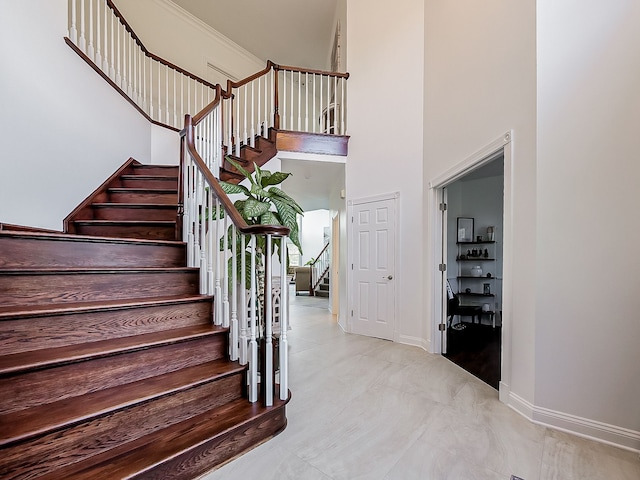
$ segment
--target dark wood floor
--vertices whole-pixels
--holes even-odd
[[[448,329],[447,352],[444,356],[494,388],[498,389],[500,379],[501,357],[501,327],[492,328],[492,326],[466,323],[466,328],[462,330]]]

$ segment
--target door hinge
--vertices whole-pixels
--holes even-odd
[[[352,223],[354,223],[354,218],[352,215],[351,222]]]
[[[351,267],[352,271],[354,268],[354,264],[352,264]]]
[[[351,310],[351,316],[353,316],[353,310]]]
[[[447,204],[445,203],[440,203],[439,206],[440,211],[446,211],[447,209]]]
[[[446,327],[444,323],[440,323],[442,324],[439,324],[438,329],[439,327],[439,331],[445,331],[446,329]]]
[[[438,265],[440,266],[438,267],[440,272],[445,272],[446,270],[446,264],[442,263]]]

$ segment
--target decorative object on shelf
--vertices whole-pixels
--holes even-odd
[[[484,303],[482,306],[482,311],[485,312],[489,312],[491,311],[491,307],[489,303]]]
[[[483,237],[482,235],[478,235],[477,237],[476,235],[476,241],[479,243],[483,241]]]
[[[462,217],[457,217],[457,242],[472,242],[474,237],[474,218]]]
[[[486,275],[487,278],[492,278],[492,275],[489,271]]]
[[[485,257],[483,258],[488,258],[489,256],[488,249],[485,248],[483,256]]]
[[[488,241],[495,241],[495,227],[493,226],[488,226],[487,229],[487,237]]]
[[[485,295],[489,295],[491,294],[490,287],[490,283],[484,283],[483,286],[483,292]]]
[[[476,277],[481,277],[482,275],[482,268],[480,265],[476,265],[471,268],[471,276]]]
[[[466,288],[465,290],[465,294],[466,292],[467,294],[471,293],[471,289],[470,288]]]

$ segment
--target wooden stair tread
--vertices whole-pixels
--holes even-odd
[[[163,330],[151,333],[123,337],[105,340],[76,344],[60,347],[28,351],[0,356],[0,376],[9,374],[22,373],[37,369],[72,363],[87,359],[108,356],[164,344],[175,343],[191,339],[225,333],[228,329],[208,324],[202,324],[170,330]]]
[[[5,415],[0,415],[0,446],[4,446],[76,424],[86,419],[102,416],[134,404],[147,401],[176,392],[185,390],[195,386],[244,371],[247,367],[225,359],[220,359],[208,362],[130,383],[126,385],[109,388],[47,404],[40,405]]]
[[[177,189],[173,189],[145,188],[140,188],[134,187],[130,188],[124,187],[113,187],[108,189],[109,192],[126,193],[177,193]]]
[[[161,175],[139,174],[125,174],[120,176],[121,179],[126,179],[130,180],[133,179],[138,180],[143,179],[163,180],[172,181],[177,181],[178,177],[175,175]]]
[[[77,274],[108,273],[155,273],[160,274],[164,273],[187,272],[199,271],[199,267],[45,267],[41,268],[10,269],[0,270],[0,274],[12,274],[16,275],[25,274],[29,275],[36,274]]]
[[[0,321],[53,315],[72,314],[104,311],[153,306],[159,306],[194,302],[211,301],[212,296],[202,295],[195,295],[191,296],[183,295],[177,295],[173,296],[132,298],[124,300],[124,299],[62,303],[53,305],[49,304],[44,305],[36,304],[32,305],[0,306]]]
[[[56,241],[68,241],[94,243],[107,243],[134,244],[174,246],[184,246],[185,242],[173,240],[166,240],[144,239],[129,238],[102,236],[93,236],[60,232],[61,233],[51,232],[32,232],[20,231],[0,230],[0,236],[19,238],[23,238],[38,239]]]
[[[149,208],[172,209],[176,209],[178,206],[178,204],[174,204],[142,203],[108,203],[93,203],[92,206],[94,208],[135,208],[144,209]]]
[[[176,295],[177,296],[154,297],[144,297],[140,298],[94,301],[80,302],[51,305],[37,305],[0,306],[0,320],[13,319],[20,317],[29,317],[81,313],[129,308],[164,305],[182,303],[187,303],[197,301],[210,301],[212,297],[205,295],[196,295],[192,296]]]
[[[74,223],[78,225],[129,225],[133,226],[140,225],[153,225],[170,226],[175,225],[176,221],[162,220],[74,220]]]
[[[288,401],[274,399],[273,407],[265,407],[258,403],[250,403],[244,399],[238,399],[199,415],[121,445],[83,461],[68,466],[41,477],[41,480],[63,478],[131,478],[136,475],[141,475],[167,460],[172,459],[201,445],[207,441],[242,429],[248,424],[262,416],[284,407]]]

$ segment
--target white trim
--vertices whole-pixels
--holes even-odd
[[[429,352],[429,342],[424,339],[420,337],[411,336],[405,335],[399,335],[397,342],[401,344],[418,347],[421,348],[427,352]]]
[[[276,154],[277,158],[284,159],[289,159],[298,161],[314,161],[318,162],[339,163],[346,164],[346,157],[337,155],[318,154],[289,151],[280,150]]]
[[[347,237],[348,241],[347,260],[347,289],[346,296],[348,300],[347,311],[347,321],[345,331],[352,334],[351,312],[354,310],[354,297],[352,293],[353,272],[350,267],[353,263],[354,256],[353,233],[353,206],[380,201],[393,200],[393,210],[395,226],[394,251],[394,281],[396,281],[393,310],[394,314],[394,321],[393,342],[400,342],[399,329],[399,307],[402,303],[401,293],[397,287],[401,278],[400,259],[399,255],[400,209],[399,203],[400,195],[400,191],[395,192],[347,200]]]
[[[173,15],[180,18],[186,22],[192,27],[213,38],[217,41],[223,43],[233,51],[237,55],[242,57],[251,62],[255,62],[264,68],[266,65],[266,60],[261,59],[256,56],[216,30],[181,7],[169,0],[154,0],[155,3]]]
[[[575,435],[581,437],[634,452],[640,453],[640,431],[633,430],[549,409],[542,407],[538,407],[512,392],[508,392],[508,388],[505,384],[505,393],[508,397],[507,404],[515,411],[534,423],[543,426]],[[501,383],[500,397],[503,401],[503,386]]]
[[[429,188],[440,188],[452,183],[467,174],[481,167],[485,164],[493,160],[497,152],[501,151],[503,147],[511,142],[512,138],[512,133],[511,131],[498,138],[457,164],[453,166],[429,182]]]

